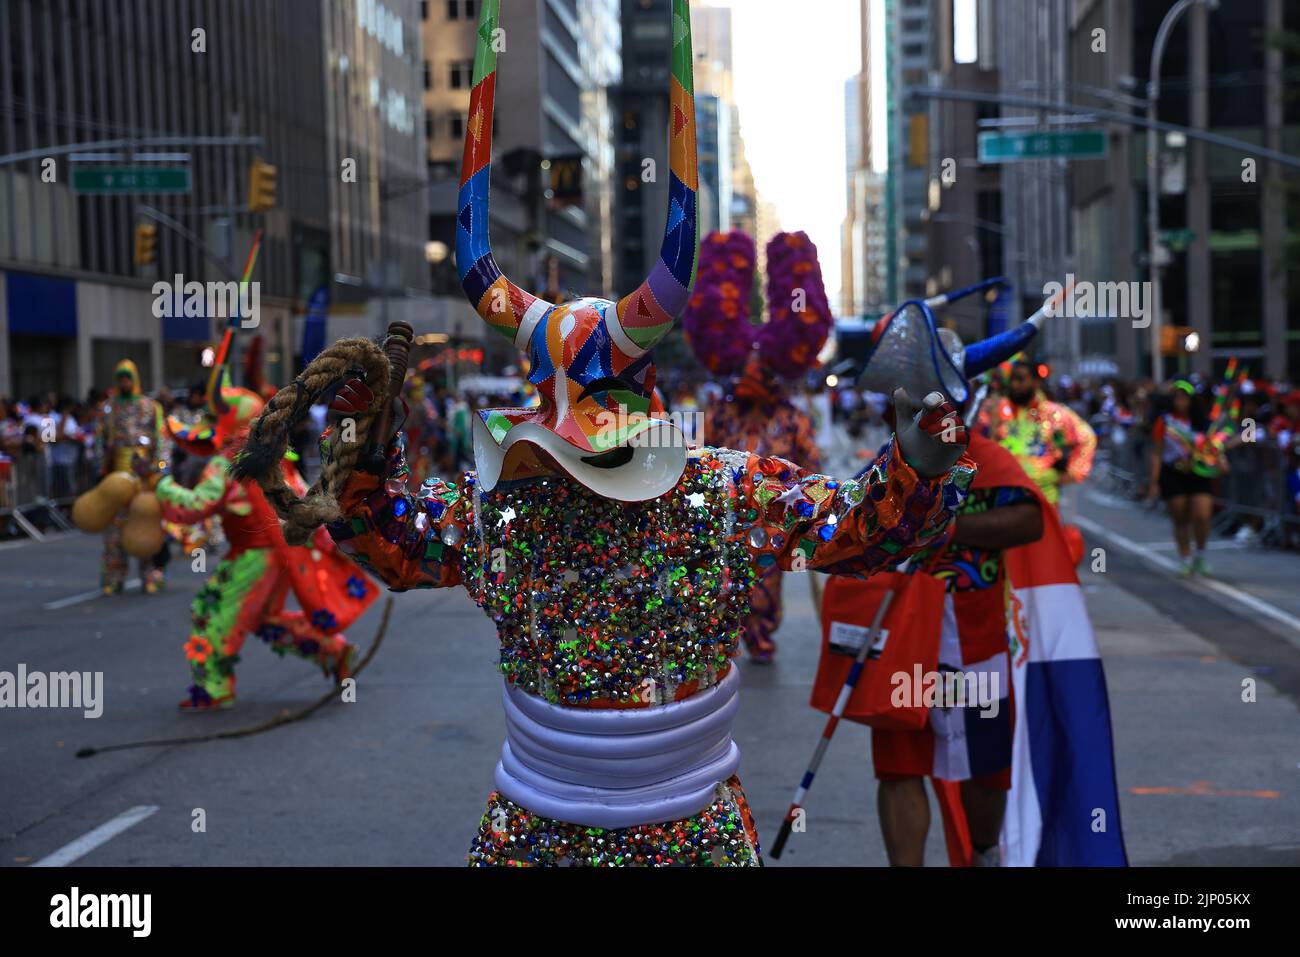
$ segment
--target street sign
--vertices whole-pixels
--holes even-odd
[[[74,193],[98,195],[164,194],[188,194],[191,190],[190,168],[186,166],[149,166],[129,165],[97,166],[74,166],[72,170],[72,185]]]
[[[1086,159],[1106,158],[1108,147],[1106,133],[1102,130],[1073,130],[1049,132],[1021,132],[1005,133],[985,132],[978,134],[978,159],[980,163],[998,163],[1050,158]]]
[[[1181,250],[1196,240],[1196,233],[1190,229],[1172,229],[1159,231],[1159,241],[1176,250]]]

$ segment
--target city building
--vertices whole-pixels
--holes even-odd
[[[1008,233],[1002,222],[1003,195],[1019,193],[1016,177],[1024,174],[1019,169],[978,162],[977,135],[1000,124],[998,106],[981,102],[936,99],[928,101],[929,163],[926,207],[921,217],[926,224],[926,296],[965,286],[1003,273],[1004,242],[1023,240],[1019,233]],[[936,3],[932,12],[931,78],[942,88],[989,94],[998,93],[997,44],[988,13],[992,5],[985,3],[970,6],[985,17],[975,36],[976,46],[957,51],[953,3]],[[944,308],[940,321],[953,326],[966,341],[978,339],[995,330],[988,329],[989,308],[985,298],[974,297]]]
[[[1005,274],[1016,289],[1011,321],[1037,309],[1050,285],[1085,281],[1095,295],[1050,323],[1034,349],[1055,371],[1082,376],[1141,376],[1151,373],[1153,345],[1161,350],[1165,375],[1186,372],[1217,373],[1234,356],[1258,373],[1281,379],[1294,374],[1300,359],[1300,309],[1290,301],[1300,273],[1289,224],[1298,214],[1295,169],[1252,156],[1249,143],[1295,154],[1300,104],[1287,94],[1288,56],[1300,41],[1300,8],[1277,0],[1187,5],[1169,33],[1160,68],[1159,120],[1186,129],[1160,131],[1156,137],[1162,340],[1154,341],[1148,242],[1146,100],[1153,45],[1173,0],[1134,5],[1097,0],[967,0],[960,3],[886,0],[889,67],[901,85],[890,93],[889,237],[899,250],[903,295],[922,295],[982,276]],[[980,136],[1034,150],[1040,154],[979,163]],[[974,15],[977,48],[955,56],[957,8]],[[926,202],[918,208],[914,178],[919,168],[927,174]],[[1197,130],[1247,143],[1231,148],[1197,138]],[[957,322],[977,322],[980,303]],[[970,99],[928,96],[927,87]],[[1075,148],[1087,136],[1098,146]],[[1126,296],[1101,295],[1122,288]]]
[[[732,165],[730,157],[731,138],[730,127],[731,109],[718,95],[696,92],[697,139],[699,178],[699,219],[701,236],[717,231],[729,231],[731,227],[732,197]]]
[[[872,66],[870,0],[860,0],[860,24],[861,70],[845,81],[846,180],[846,215],[842,230],[842,270],[841,311],[844,316],[874,315],[885,309],[889,303],[887,229],[885,201],[886,177],[874,169],[872,129],[873,121],[871,75]]]
[[[619,116],[617,146],[618,178],[616,211],[617,285],[620,290],[634,290],[647,276],[662,239],[667,206],[668,168],[669,53],[672,39],[671,0],[622,0],[622,81],[618,96]]]
[[[491,219],[493,251],[502,270],[520,284],[555,299],[611,293],[615,285],[614,263],[615,91],[622,72],[618,0],[529,0],[506,5],[502,13],[505,46],[498,57]],[[449,0],[424,4],[424,125],[428,143],[429,205],[428,248],[435,294],[448,299],[453,337],[477,337],[481,325],[460,292],[454,258],[459,179],[471,85],[479,6],[476,0]],[[506,364],[518,361],[507,342],[488,339],[491,354]]]
[[[1159,133],[1159,225],[1170,259],[1162,274],[1163,325],[1195,330],[1195,351],[1187,351],[1184,338],[1164,359],[1167,375],[1184,370],[1219,371],[1233,355],[1258,374],[1281,378],[1300,372],[1300,267],[1293,224],[1299,214],[1296,170],[1260,159],[1252,164],[1248,151],[1219,147],[1179,133]],[[1159,119],[1296,154],[1300,136],[1300,104],[1289,91],[1284,68],[1298,65],[1284,62],[1282,40],[1300,38],[1300,6],[1280,0],[1240,0],[1210,9],[1193,3],[1170,34],[1160,71]],[[1074,165],[1069,182],[1079,275],[1103,279],[1148,279],[1146,131],[1120,123],[1107,123],[1110,152],[1105,161]],[[1072,91],[1078,101],[1119,110],[1145,96],[1155,36],[1173,2],[1126,4],[1082,0],[1073,4],[1069,35]],[[1121,375],[1145,374],[1151,367],[1151,331],[1136,324],[1132,315],[1099,315],[1083,325],[1080,347],[1084,357],[1112,355]],[[1097,50],[1099,35],[1105,35],[1105,52]]]
[[[886,194],[887,300],[891,303],[927,295],[927,225],[931,155],[929,106],[926,102],[906,97],[908,88],[926,87],[931,66],[931,0],[885,0],[888,149]]]
[[[356,328],[376,331],[386,287],[394,316],[412,314],[426,284],[422,243],[404,241],[425,217],[421,191],[385,208],[381,193],[423,173],[423,129],[418,123],[419,58],[416,0],[354,0],[206,5],[13,1],[0,6],[0,103],[0,157],[29,153],[32,158],[0,165],[0,393],[22,397],[49,390],[83,397],[91,387],[110,385],[112,364],[125,354],[135,358],[147,388],[185,385],[198,378],[200,349],[215,335],[221,317],[205,303],[201,315],[158,316],[154,282],[222,281],[240,272],[256,228],[266,231],[255,278],[260,284],[259,333],[265,337],[270,378],[283,382],[295,368],[310,302],[315,324],[328,321],[330,335]],[[190,189],[185,193],[133,195],[107,191],[119,166],[187,167]],[[144,204],[174,218],[209,247],[209,253],[169,228],[158,226],[155,262],[135,265],[133,242]],[[262,214],[248,212],[250,169],[255,157],[276,167],[274,207]],[[55,148],[84,143],[97,157],[73,159]],[[258,138],[231,146],[202,141],[212,137]]]

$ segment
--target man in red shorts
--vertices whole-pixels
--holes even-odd
[[[993,441],[975,434],[968,450],[980,469],[966,501],[958,511],[947,540],[914,557],[909,568],[932,574],[946,584],[938,668],[941,676],[963,677],[965,687],[981,689],[975,701],[930,708],[928,726],[914,732],[872,728],[872,754],[878,785],[878,813],[891,866],[922,866],[931,814],[923,778],[959,783],[960,802],[969,828],[975,865],[998,865],[998,845],[1011,777],[1014,722],[1008,624],[1012,593],[1003,560],[1003,550],[1035,541],[1043,534],[1043,503],[1027,474],[1011,454]],[[959,371],[968,366],[962,345],[952,331],[938,328],[920,308],[902,309],[908,320],[881,329],[858,387],[887,394],[900,384],[916,395],[938,390],[960,407],[970,399],[970,388]],[[896,623],[889,640],[909,640],[902,623]],[[953,361],[942,366],[931,359],[937,353]]]

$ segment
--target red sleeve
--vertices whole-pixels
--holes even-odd
[[[1151,437],[1152,441],[1158,443],[1163,441],[1165,430],[1165,421],[1162,415],[1156,422],[1152,428]]]

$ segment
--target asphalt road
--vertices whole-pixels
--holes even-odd
[[[114,752],[77,760],[78,748],[242,727],[306,705],[329,689],[319,672],[302,661],[276,658],[254,637],[244,647],[237,709],[217,715],[182,716],[174,710],[189,682],[181,645],[187,636],[188,602],[204,577],[175,562],[168,591],[160,596],[83,597],[97,580],[98,540],[75,535],[0,550],[0,671],[103,671],[103,715],[92,720],[70,710],[0,709],[0,864],[22,866],[62,853],[82,865],[460,865],[483,808],[503,734],[493,629],[462,591],[398,594],[385,643],[359,682],[356,703],[332,703],[302,722],[239,740]],[[1114,722],[1124,831],[1133,864],[1300,864],[1300,721],[1300,632],[1200,582],[1180,582],[1150,558],[1161,554],[1162,522],[1120,503],[1079,501],[1083,520],[1138,547],[1135,551],[1089,531],[1089,546],[1108,549],[1105,573],[1085,572],[1084,587],[1107,668]],[[779,657],[772,667],[745,666],[737,739],[743,754],[741,773],[764,841],[771,841],[825,721],[806,705],[819,643],[805,576],[789,575]],[[875,818],[867,729],[842,724],[806,804],[809,830],[793,837],[779,866],[881,865],[885,858]],[[1296,616],[1300,556],[1244,552],[1220,562],[1225,578],[1277,611]],[[351,632],[364,647],[374,638],[382,601]],[[927,859],[945,861],[936,815]],[[1242,702],[1244,678],[1257,681],[1256,701]],[[90,837],[110,821],[118,834]]]

